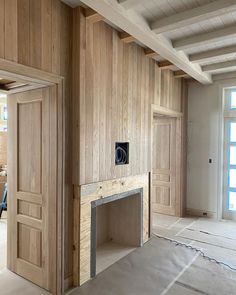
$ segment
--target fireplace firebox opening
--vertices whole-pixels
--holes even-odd
[[[143,189],[136,189],[124,193],[118,194],[91,202],[91,277],[95,277],[99,273],[134,250],[138,247],[142,246],[143,242]]]

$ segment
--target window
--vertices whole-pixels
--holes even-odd
[[[230,108],[232,109],[236,109],[236,91],[232,91],[231,93],[230,102]]]
[[[236,211],[236,192],[234,192],[230,191],[229,194],[229,210]]]
[[[228,189],[228,210],[232,211],[236,211],[236,124],[235,120],[231,119],[229,119],[228,126],[229,135],[228,140]]]
[[[8,116],[7,111],[7,98],[5,94],[1,94],[0,92],[0,132],[6,132],[7,130],[7,114]]]

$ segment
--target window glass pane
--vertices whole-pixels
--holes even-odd
[[[230,190],[229,195],[229,210],[233,210],[236,211],[236,192],[231,192]]]
[[[230,105],[231,109],[236,109],[236,91],[232,91],[234,92],[231,92],[231,107]]]
[[[230,146],[230,165],[236,165],[236,146]]]
[[[229,184],[230,188],[236,188],[236,169],[230,169],[229,176]]]
[[[234,122],[233,124],[231,121],[230,126],[230,141],[232,142],[236,142],[236,123]]]

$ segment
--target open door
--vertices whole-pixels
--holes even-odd
[[[8,268],[12,271],[45,289],[55,294],[56,293],[57,253],[57,98],[56,87],[50,87],[14,94],[8,96],[8,110],[9,114],[8,127],[8,168],[8,187],[9,191],[8,196]]]
[[[154,213],[158,213],[170,215],[176,215],[176,118],[160,117],[154,117],[153,122],[153,139],[152,162],[152,207]]]

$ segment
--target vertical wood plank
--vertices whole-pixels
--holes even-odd
[[[61,26],[61,10],[62,4],[60,1],[56,0],[51,0],[52,2],[52,72],[56,74],[60,74],[60,68],[61,60],[60,56],[61,44],[60,40]]]
[[[17,43],[18,45],[17,38],[17,29],[18,31],[17,22],[17,0],[5,0],[5,59],[17,62],[18,58],[17,49]]]
[[[23,1],[18,1],[18,62],[25,65],[30,65],[30,0],[21,0]]]
[[[42,37],[42,43],[41,62],[41,69],[50,72],[52,71],[52,0],[41,0],[41,10],[42,34],[41,39]]]
[[[4,58],[5,52],[5,45],[4,47],[5,41],[5,0],[0,0],[0,58]]]
[[[86,57],[85,61],[87,65],[85,69],[85,82],[86,80],[85,87],[86,94],[85,115],[85,153],[85,173],[86,171],[85,178],[88,184],[89,183],[93,182],[93,107],[94,109],[93,100],[93,91],[94,87],[93,82],[93,31],[93,25],[86,25],[86,42],[87,48],[86,53]],[[99,51],[100,47],[97,47],[98,52]],[[86,21],[86,23],[90,21]]]
[[[30,66],[40,69],[41,68],[42,50],[42,30],[41,13],[42,15],[41,8],[41,1],[30,1]]]
[[[80,97],[80,118],[77,122],[80,126],[80,139],[77,143],[80,150],[79,162],[80,175],[75,184],[81,184],[112,179],[149,172],[151,168],[150,144],[151,140],[151,104],[154,103],[167,108],[178,108],[181,98],[178,81],[174,79],[171,71],[159,69],[155,61],[146,57],[139,45],[135,44],[124,44],[119,38],[116,31],[107,24],[102,22],[94,24],[86,20],[86,38],[76,35],[77,39],[81,38],[80,50],[84,50],[86,58],[78,57],[83,66],[86,77],[83,81],[83,87],[79,87],[83,93]],[[114,166],[114,146],[116,141],[130,141],[129,165]],[[78,80],[74,79],[75,88],[79,88]]]

